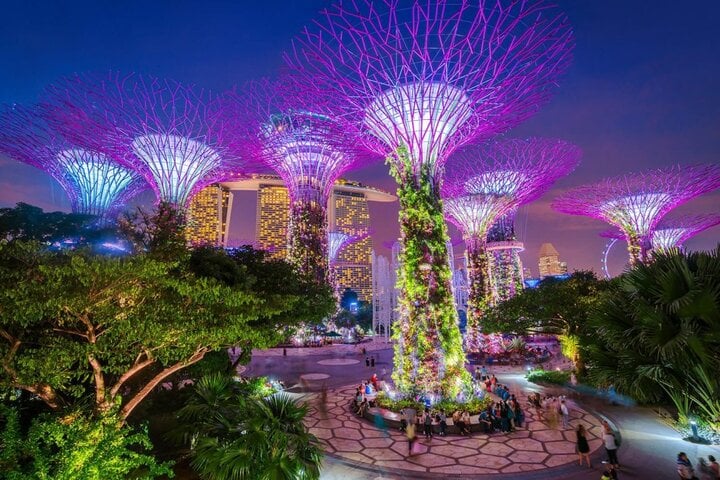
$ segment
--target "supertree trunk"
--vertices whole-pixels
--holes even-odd
[[[297,200],[292,203],[288,228],[288,261],[296,267],[300,273],[311,278],[319,284],[328,284],[327,225],[327,213],[323,203],[318,200],[307,201]]]
[[[424,168],[418,173],[413,173],[405,148],[398,149],[399,164],[404,165],[403,171],[399,171],[391,161],[391,171],[398,183],[399,213],[401,236],[400,267],[398,274],[399,304],[399,318],[392,337],[396,340],[393,379],[399,391],[406,393],[438,393],[446,397],[454,398],[469,380],[469,376],[464,367],[464,356],[451,287],[451,275],[446,244],[448,237],[439,194],[438,180],[430,175],[428,169]]]
[[[627,235],[626,239],[627,241],[627,247],[630,259],[630,265],[633,266],[643,263],[643,249],[641,243],[641,239],[636,235]]]
[[[488,261],[486,246],[483,239],[474,236],[466,238],[466,243],[468,259],[468,314],[466,332],[466,350],[474,352],[478,352],[481,342],[481,321],[489,305],[490,290],[489,286]]]

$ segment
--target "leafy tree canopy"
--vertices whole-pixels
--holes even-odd
[[[173,374],[198,361],[208,352],[235,345],[241,346],[244,352],[273,345],[281,340],[286,329],[313,315],[325,315],[332,310],[333,301],[330,291],[315,287],[293,274],[290,266],[262,261],[259,253],[226,256],[224,252],[205,249],[173,261],[143,255],[124,258],[96,257],[83,252],[46,253],[33,244],[13,242],[0,247],[0,386],[25,390],[37,396],[53,409],[81,404],[84,398],[91,398],[96,412],[104,412],[121,402],[120,418],[126,418],[146,395]]]
[[[89,215],[59,212],[44,212],[41,208],[20,202],[14,208],[0,208],[0,239],[26,241],[54,242],[69,238],[94,237],[99,236],[102,232],[93,227],[96,217]]]

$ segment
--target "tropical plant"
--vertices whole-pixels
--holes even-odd
[[[531,370],[526,375],[527,380],[534,383],[546,383],[562,385],[567,384],[570,378],[570,371],[544,370]]]
[[[303,422],[307,410],[306,406],[297,404],[292,398],[285,394],[245,396],[232,380],[217,373],[201,379],[195,386],[192,398],[178,413],[182,426],[180,432],[185,440],[189,441],[191,449],[191,464],[201,477],[208,480],[248,479],[269,480],[310,480],[318,478],[322,455],[316,438],[308,432]]]
[[[696,415],[720,427],[720,385],[717,373],[720,369],[720,247],[714,251],[684,254],[677,251],[658,253],[650,264],[637,266],[625,274],[594,311],[589,326],[596,336],[586,338],[586,350],[588,354],[588,376],[598,384],[613,384],[617,391],[644,402],[673,400],[682,416]]]
[[[117,416],[112,412],[99,417],[89,418],[81,413],[68,413],[62,416],[46,414],[34,418],[27,429],[22,428],[19,412],[15,408],[0,404],[0,444],[0,477],[11,480],[37,479],[70,480],[103,480],[150,479],[164,475],[174,477],[169,463],[159,463],[150,453],[152,446],[144,428],[134,431],[127,427],[121,427]]]

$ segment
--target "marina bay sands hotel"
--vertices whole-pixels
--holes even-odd
[[[209,244],[227,247],[230,236],[234,191],[257,191],[255,246],[270,252],[273,257],[284,258],[286,254],[287,228],[289,217],[289,200],[288,191],[279,177],[271,175],[256,175],[245,179],[214,184],[200,191],[191,202],[188,218],[188,240],[194,244]],[[330,231],[336,231],[352,235],[364,235],[370,232],[370,220],[368,202],[392,202],[397,198],[383,191],[354,182],[338,179],[328,205],[328,227]],[[347,246],[339,253],[336,264],[341,288],[349,287],[358,293],[360,300],[370,301],[372,294],[372,275],[371,254],[373,249],[372,238],[368,236]]]

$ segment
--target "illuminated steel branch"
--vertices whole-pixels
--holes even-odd
[[[292,52],[286,55],[286,62],[302,84],[315,91],[315,95],[330,102],[326,110],[347,124],[355,124],[366,147],[384,156],[390,156],[391,170],[399,185],[402,251],[398,326],[395,330],[395,369],[393,375],[397,388],[406,393],[416,389],[454,396],[469,379],[464,368],[464,359],[453,301],[447,249],[447,232],[439,199],[443,164],[457,147],[504,131],[532,115],[549,96],[553,86],[569,64],[573,39],[565,16],[541,0],[516,1],[509,5],[489,0],[414,0],[404,7],[396,0],[346,0],[324,10],[319,21],[295,40]]]
[[[275,82],[264,80],[249,83],[241,92],[234,91],[227,94],[224,100],[225,115],[237,124],[237,130],[252,138],[251,142],[241,142],[238,148],[254,150],[254,155],[279,174],[288,189],[290,200],[290,221],[288,229],[288,259],[303,273],[310,275],[319,282],[326,282],[328,271],[327,224],[327,206],[336,180],[350,169],[373,160],[366,150],[359,148],[351,127],[341,124],[330,117],[313,111],[314,98],[305,96],[285,79]]]
[[[570,173],[577,165],[582,154],[580,148],[562,140],[554,139],[530,138],[525,140],[517,139],[498,140],[485,145],[467,147],[455,153],[446,167],[446,182],[450,185],[460,186],[469,194],[479,193],[511,196],[516,205],[497,220],[488,233],[488,256],[492,302],[507,300],[523,288],[523,267],[518,253],[524,249],[523,243],[516,240],[514,225],[517,208],[536,199],[546,192],[556,180]]]
[[[113,157],[67,141],[48,124],[37,108],[17,106],[7,107],[0,113],[0,150],[15,159],[45,171],[60,183],[70,199],[73,212],[98,216],[106,220],[131,197],[147,186],[135,172],[120,165]]]
[[[156,193],[157,199],[184,208],[195,193],[211,183],[227,178],[231,174],[247,173],[250,165],[249,160],[230,154],[229,141],[234,138],[218,107],[219,103],[213,95],[200,89],[173,81],[151,77],[111,73],[107,75],[77,75],[65,78],[48,88],[44,101],[45,106],[53,123],[66,137],[97,150],[120,155],[129,161],[134,169],[145,178]]]
[[[702,214],[693,216],[671,219],[663,219],[652,233],[651,239],[651,243],[653,251],[666,251],[675,248],[683,248],[684,241],[685,242],[699,233],[720,224],[720,214]],[[612,229],[601,233],[601,237],[623,239],[625,238],[623,232],[617,229]]]
[[[454,197],[445,199],[445,210],[447,218],[455,224],[462,232],[466,244],[468,264],[468,315],[466,333],[466,348],[472,351],[477,351],[480,345],[481,334],[480,321],[489,304],[490,299],[489,268],[486,247],[486,240],[487,232],[496,220],[515,206],[512,196],[480,193]]]
[[[672,209],[702,194],[720,188],[720,165],[695,165],[656,170],[609,179],[594,185],[583,186],[570,190],[553,202],[553,207],[563,213],[588,216],[600,219],[622,230],[628,245],[631,265],[641,262],[647,262],[653,234],[659,221]]]

